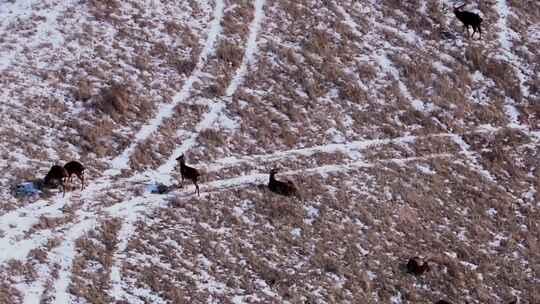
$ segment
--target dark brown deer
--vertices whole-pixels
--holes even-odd
[[[408,274],[409,273],[418,276],[422,275],[426,272],[430,271],[430,268],[428,263],[426,260],[421,266],[418,261],[419,257],[414,257],[410,259],[409,260],[406,266]]]
[[[458,20],[462,22],[464,25],[466,29],[468,37],[473,37],[476,32],[478,31],[480,38],[478,39],[481,39],[482,32],[480,27],[481,23],[483,20],[478,14],[471,12],[467,11],[463,11],[461,10],[466,4],[466,3],[462,5],[457,7],[454,7],[454,11],[453,11]],[[470,35],[469,30],[469,26],[473,27],[473,31],[472,35]]]
[[[183,184],[184,178],[191,180],[194,184],[195,185],[197,194],[200,196],[199,189],[199,185],[198,187],[197,181],[200,175],[200,174],[197,169],[190,167],[185,164],[185,158],[183,153],[182,155],[175,159],[180,163],[180,170],[182,182],[181,186],[183,187]]]
[[[68,177],[67,183],[70,185],[72,180],[72,176],[76,174],[77,178],[81,181],[81,190],[83,190],[85,185],[85,181],[84,176],[85,168],[80,162],[76,161],[70,161],[64,165],[64,169],[67,171]]]
[[[290,181],[279,181],[275,179],[275,174],[279,171],[276,169],[271,169],[270,174],[268,186],[269,190],[275,193],[286,196],[298,196],[298,191],[295,185]]]
[[[63,196],[65,196],[66,188],[66,184],[68,176],[68,174],[66,170],[61,166],[57,165],[53,165],[45,177],[43,181],[44,185],[47,186],[57,186],[57,183],[60,183],[63,192]],[[57,182],[54,185],[53,182]]]

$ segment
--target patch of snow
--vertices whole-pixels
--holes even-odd
[[[258,44],[257,37],[260,30],[261,25],[264,18],[264,12],[263,7],[265,3],[265,0],[255,0],[254,5],[255,9],[254,16],[253,20],[249,28],[249,34],[247,42],[245,51],[242,62],[237,72],[227,88],[225,93],[227,97],[232,96],[236,91],[238,87],[243,81],[244,76],[247,72],[247,66],[255,63],[255,54],[258,48]]]
[[[431,175],[436,174],[436,172],[432,170],[432,169],[429,165],[425,164],[416,164],[417,169],[421,172],[425,174],[427,174]]]
[[[474,271],[475,270],[478,268],[478,265],[475,265],[475,264],[464,261],[460,261],[460,265],[461,264],[466,267]]]
[[[442,74],[446,73],[450,73],[454,71],[453,70],[442,63],[443,62],[438,61],[434,61],[432,64],[433,66],[437,71],[438,72]]]
[[[95,217],[78,223],[71,228],[65,235],[65,238],[61,245],[53,249],[49,255],[49,259],[54,263],[56,263],[60,266],[58,278],[56,280],[53,285],[55,290],[54,303],[73,303],[74,301],[71,294],[68,290],[69,285],[71,281],[72,267],[74,261],[77,253],[75,250],[75,244],[77,239],[81,237],[87,232],[95,226]]]
[[[402,297],[401,292],[398,291],[398,294],[394,296],[390,297],[391,303],[396,304],[404,303],[402,301]]]
[[[494,217],[497,215],[497,211],[493,208],[491,208],[486,211],[486,212],[489,216]]]
[[[290,230],[291,235],[297,238],[301,236],[301,230],[302,232],[301,228],[294,228]]]
[[[487,169],[486,169],[479,163],[475,154],[471,149],[469,145],[464,141],[462,136],[457,135],[450,136],[454,142],[459,146],[462,152],[466,155],[470,162],[470,166],[476,170],[480,175],[484,177],[491,182],[495,182],[496,180]]]
[[[499,15],[499,18],[497,22],[497,26],[499,29],[499,42],[502,48],[509,50],[511,47],[510,36],[507,30],[507,20],[509,13],[509,8],[507,5],[506,0],[496,0],[495,4],[496,4],[497,11]]]

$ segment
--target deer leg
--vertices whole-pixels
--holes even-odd
[[[194,184],[196,188],[197,195],[200,196],[199,187],[196,180],[194,180]]]
[[[65,178],[65,183],[67,183],[65,184],[70,183],[71,179],[71,175],[69,175],[69,176]],[[64,184],[64,180],[62,180],[61,184],[63,185]]]
[[[63,194],[63,197],[65,197],[65,195],[67,184],[68,179],[66,178],[62,178],[61,181],[62,190]]]
[[[84,188],[84,178],[82,174],[78,174],[77,176],[78,178],[81,182],[81,192]]]

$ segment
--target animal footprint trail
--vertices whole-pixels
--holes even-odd
[[[170,183],[170,178],[169,174],[173,171],[176,160],[183,153],[196,146],[200,132],[211,127],[220,118],[227,106],[225,99],[230,98],[241,84],[246,73],[249,65],[254,63],[256,54],[258,50],[258,39],[261,29],[261,25],[264,19],[264,10],[265,0],[256,0],[254,3],[255,10],[253,19],[249,26],[249,33],[244,52],[242,62],[226,89],[225,96],[216,102],[209,104],[209,111],[205,114],[200,122],[196,125],[195,130],[186,140],[184,140],[181,146],[175,149],[167,161],[156,170],[148,171],[143,174],[149,176],[155,180],[166,184]]]
[[[406,136],[394,138],[358,141],[349,143],[333,144],[283,151],[266,154],[222,158],[208,164],[195,164],[207,168],[207,173],[216,173],[222,170],[239,166],[250,166],[255,170],[262,164],[270,164],[287,160],[295,163],[299,156],[308,159],[318,153],[332,153],[341,152],[351,156],[349,164],[367,164],[377,162],[378,158],[373,158],[369,163],[361,158],[361,152],[374,147],[392,144],[413,144],[419,140],[427,140],[431,138],[450,139],[458,144],[464,155],[471,156],[473,152],[460,136],[450,133],[437,133],[424,136]],[[79,194],[71,192],[62,200],[57,199],[53,205],[48,205],[46,201],[31,205],[26,208],[14,211],[0,217],[2,226],[11,233],[3,238],[6,240],[13,239],[18,235],[22,235],[31,228],[33,224],[37,223],[40,217],[44,215],[53,216],[60,216],[62,213],[61,209],[71,200]],[[267,174],[249,174],[243,177],[232,177],[208,182],[202,185],[203,193],[207,189],[218,189],[222,187],[232,187],[245,184],[262,183],[268,178]],[[40,230],[34,235],[32,240],[26,241],[28,245],[38,246],[47,240],[54,232],[47,230]],[[94,183],[80,195],[81,202],[90,201],[94,197],[85,192],[102,192],[104,189]],[[11,219],[24,215],[28,218],[25,222],[18,221],[17,229],[11,229],[7,226]],[[121,195],[121,189],[125,188],[124,180],[119,180],[116,184],[110,185],[110,189],[104,192],[118,189],[112,192]],[[480,128],[469,133],[472,134],[489,134],[497,131],[498,129],[485,130]],[[337,164],[328,164],[319,167],[331,170]],[[92,205],[91,210],[85,207],[86,211],[99,210],[99,205]],[[409,160],[417,159],[419,160],[423,157],[413,157]],[[65,223],[60,228],[70,225]],[[5,248],[5,252],[13,252]],[[347,166],[347,163],[338,164]]]
[[[111,161],[113,169],[106,172],[110,175],[118,175],[122,169],[128,169],[129,157],[135,150],[138,145],[153,134],[158,129],[165,119],[172,117],[174,114],[174,108],[189,97],[194,83],[198,81],[202,74],[202,70],[207,60],[208,56],[214,52],[214,46],[222,29],[220,24],[223,17],[225,4],[223,0],[217,0],[215,4],[212,23],[211,22],[206,42],[199,56],[197,64],[194,70],[184,84],[179,92],[173,97],[172,102],[163,106],[155,117],[150,122],[143,126],[135,136],[135,141],[128,146],[123,152]]]
[[[188,197],[196,195],[192,193],[188,194],[181,192],[172,192],[170,195],[164,196],[148,194],[143,197],[138,197],[110,207],[107,210],[111,215],[126,219],[120,233],[120,244],[115,255],[115,265],[112,272],[115,290],[124,289],[118,264],[123,257],[129,238],[134,232],[134,223],[142,211],[148,214],[157,208],[162,208],[167,206],[169,197],[173,196]],[[420,157],[414,157],[399,159],[382,159],[372,162],[359,161],[348,164],[340,164],[324,166],[312,168],[308,168],[292,171],[282,172],[287,175],[304,174],[324,174],[338,173],[361,168],[369,168],[390,163],[394,163],[400,165],[404,165],[410,162],[423,161],[439,158],[447,158],[451,159],[461,155],[466,156],[472,152],[466,149],[455,154],[436,154]],[[203,195],[213,191],[217,192],[236,187],[244,187],[249,185],[266,184],[268,181],[268,173],[259,173],[211,182],[203,185]]]
[[[224,101],[219,101],[210,105],[210,109],[196,127],[194,132],[180,147],[176,149],[165,163],[154,172],[147,173],[147,175],[153,176],[155,180],[162,182],[170,177],[164,177],[162,176],[169,173],[173,170],[175,162],[183,158],[183,152],[194,146],[195,146],[197,137],[201,131],[211,126],[219,117],[227,105]],[[248,65],[254,63],[254,57],[257,51],[257,39],[261,24],[264,17],[264,0],[256,0],[254,6],[255,10],[253,20],[250,26],[250,30],[242,62],[226,90],[226,98],[233,95],[241,84],[244,76],[247,72]],[[115,261],[112,274],[114,283],[113,285],[116,291],[122,291],[121,276],[118,265],[119,262]],[[122,229],[122,237],[121,244],[125,245],[133,232],[132,222],[126,224]],[[199,195],[199,188],[196,182],[196,178],[193,176],[197,190]],[[115,258],[119,258],[118,254],[115,254]],[[216,36],[220,31],[215,31]],[[220,6],[224,6],[221,2]]]

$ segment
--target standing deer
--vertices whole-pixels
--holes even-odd
[[[71,184],[73,174],[74,175],[76,175],[81,182],[81,190],[83,190],[85,185],[84,178],[85,167],[79,162],[77,161],[70,161],[64,165],[64,169],[67,171],[68,177],[67,184]]]
[[[418,261],[418,257],[414,257],[410,259],[409,260],[406,266],[407,270],[407,272],[414,275],[419,276],[425,273],[426,272],[430,271],[430,268],[427,261],[425,261],[421,266]]]
[[[477,31],[479,31],[478,32],[480,36],[479,40],[481,38],[482,33],[480,25],[483,20],[478,14],[472,12],[466,11],[462,11],[461,9],[467,4],[465,3],[460,6],[454,7],[454,11],[453,11],[458,20],[462,22],[464,25],[466,29],[468,37],[472,38]],[[473,29],[472,37],[469,32],[469,31],[469,27],[470,25]]]
[[[61,166],[57,165],[53,165],[45,177],[43,181],[45,186],[53,186],[57,185],[52,183],[55,182],[59,182],[62,188],[63,194],[63,196],[65,196],[66,188],[66,184],[68,176],[68,174],[66,170]]]
[[[184,178],[191,180],[194,184],[195,185],[198,196],[200,196],[199,189],[199,187],[197,183],[198,178],[200,174],[197,169],[190,167],[185,164],[185,158],[183,153],[182,155],[175,159],[180,163],[180,170],[182,181],[182,186],[183,188],[183,184]]]
[[[271,169],[270,174],[268,186],[269,190],[275,193],[286,196],[296,196],[298,195],[298,191],[295,185],[290,181],[279,181],[275,179],[275,174],[279,171],[276,169]]]

